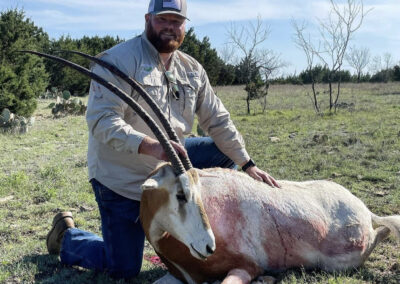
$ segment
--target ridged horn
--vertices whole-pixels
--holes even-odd
[[[173,129],[171,125],[166,117],[158,105],[153,99],[137,81],[126,74],[117,67],[99,58],[77,51],[61,50],[56,52],[62,52],[75,54],[81,56],[90,60],[109,70],[110,72],[119,77],[129,84],[133,89],[139,93],[139,94],[145,101],[150,107],[159,120],[163,126],[167,133],[169,138],[177,143],[181,144],[181,143],[176,133]],[[186,170],[193,168],[189,158],[179,154],[179,156]]]
[[[84,67],[72,62],[59,57],[35,51],[27,50],[22,50],[18,52],[28,53],[54,60],[72,68],[81,73],[89,77],[106,88],[108,89],[120,98],[132,108],[143,120],[148,126],[154,134],[162,146],[168,158],[172,164],[174,170],[176,175],[180,175],[186,172],[185,171],[184,167],[174,149],[168,139],[161,130],[160,128],[144,109],[135,101],[123,91],[113,84],[107,81],[101,77]]]

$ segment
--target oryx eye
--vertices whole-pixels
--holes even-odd
[[[182,193],[178,193],[176,196],[179,203],[186,203],[187,201],[186,196]]]

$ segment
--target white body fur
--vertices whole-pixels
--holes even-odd
[[[174,276],[189,283],[211,282],[226,277],[223,283],[246,283],[267,271],[280,271],[294,267],[319,268],[329,271],[341,270],[360,266],[369,255],[378,242],[387,237],[391,230],[398,238],[400,233],[400,216],[379,217],[370,212],[364,203],[343,187],[335,183],[327,181],[313,181],[301,182],[279,181],[282,188],[272,188],[265,184],[254,180],[246,175],[235,171],[220,169],[212,169],[205,171],[198,170],[200,176],[202,201],[216,240],[216,251],[205,261],[195,260],[188,250],[172,237],[162,239],[156,244],[158,252]],[[373,222],[382,227],[374,229]]]

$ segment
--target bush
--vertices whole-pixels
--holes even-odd
[[[25,54],[17,53],[18,50],[28,49],[39,50],[44,48],[48,43],[48,35],[42,29],[35,26],[33,22],[25,18],[24,12],[15,9],[6,11],[0,13],[0,63],[0,111],[7,109],[20,116],[30,117],[35,110],[37,105],[36,99],[45,89],[48,84],[48,75],[45,69],[42,59],[35,56]]]
[[[15,115],[7,109],[4,109],[0,115],[0,131],[2,132],[17,133],[26,133],[28,130],[28,126],[33,124],[33,119],[28,120],[24,117]]]
[[[63,98],[62,98],[58,96],[57,99],[56,103],[53,103],[48,106],[52,108],[52,113],[55,118],[57,118],[69,115],[84,115],[86,111],[87,107],[86,106],[81,99],[77,98],[71,98],[71,95],[69,91],[64,91],[62,94]]]

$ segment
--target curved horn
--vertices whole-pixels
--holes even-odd
[[[170,143],[167,138],[155,122],[141,106],[124,92],[112,83],[108,82],[104,79],[96,74],[85,68],[79,65],[59,57],[35,51],[23,50],[19,52],[21,52],[34,54],[43,57],[57,61],[62,63],[70,67],[91,78],[108,89],[120,98],[132,108],[144,121],[149,127],[156,137],[162,146],[173,166],[176,175],[180,175],[185,172],[184,168],[178,156]]]
[[[70,53],[78,55],[88,59],[94,62],[107,69],[112,73],[118,76],[130,85],[133,89],[137,91],[150,107],[153,111],[163,126],[167,133],[170,139],[180,144],[181,143],[176,133],[173,129],[171,125],[166,117],[158,105],[148,93],[144,89],[137,81],[130,77],[125,73],[115,66],[99,58],[77,51],[60,50],[60,52]],[[189,158],[181,155],[179,156],[186,170],[193,168]]]

